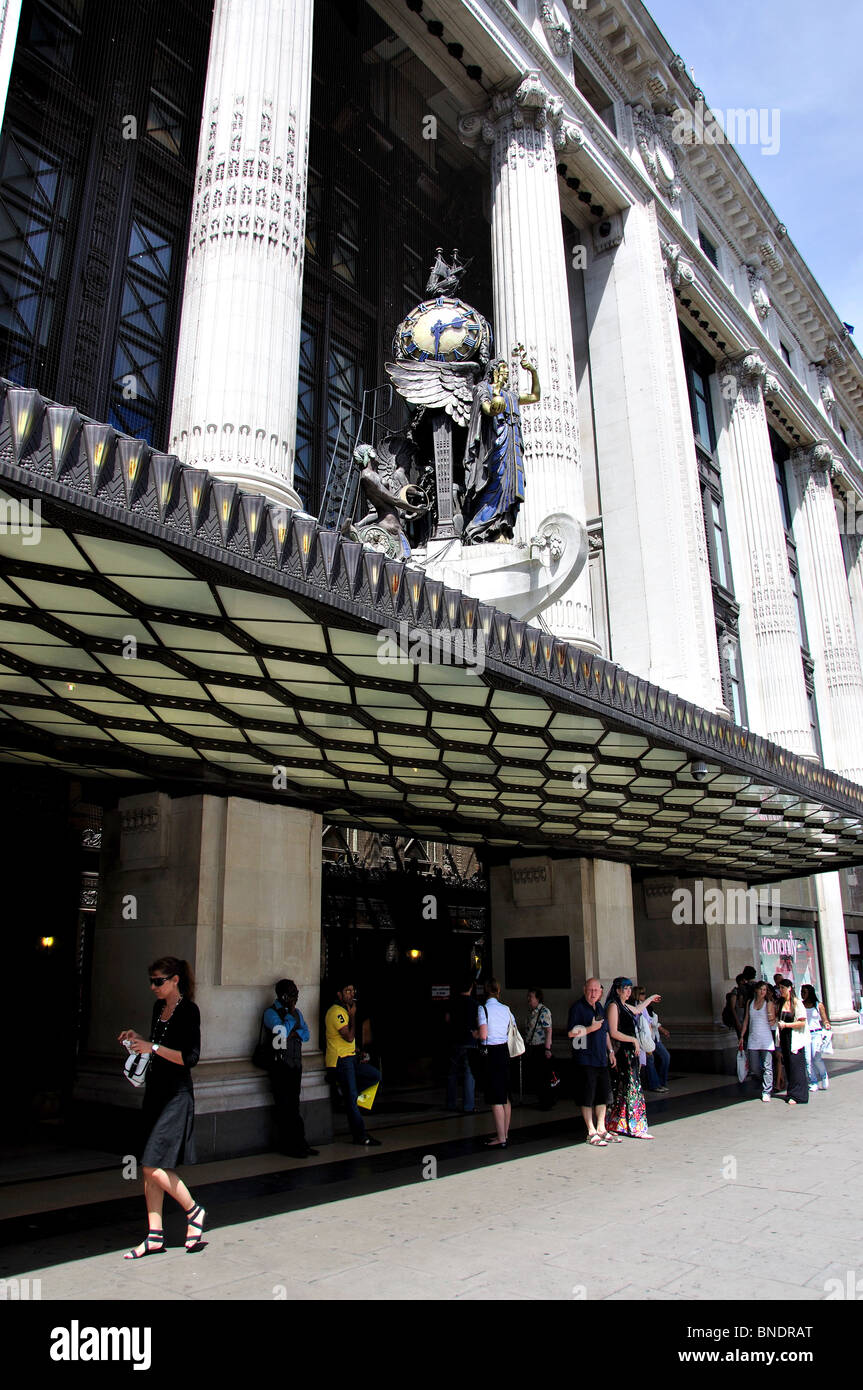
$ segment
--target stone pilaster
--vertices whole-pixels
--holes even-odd
[[[833,456],[828,443],[818,443],[792,455],[791,463],[796,496],[794,534],[798,552],[810,650],[815,661],[815,679],[825,765],[858,782],[863,782],[863,678],[831,482]]]
[[[205,93],[178,354],[170,447],[182,460],[288,505],[300,506],[292,484],[296,422],[310,101],[313,0],[269,0],[261,4],[235,0],[216,0]]]
[[[686,274],[679,247],[663,247],[653,205],[633,204],[623,218],[612,219],[612,236],[585,233],[584,299],[590,330],[590,363],[608,593],[608,609],[614,656],[624,667],[702,706],[717,709],[722,702],[711,587],[696,459],[673,288]]]
[[[6,100],[16,44],[22,0],[0,0],[0,125],[4,117]]]
[[[857,532],[856,525],[863,515],[863,509],[858,499],[853,502],[846,500],[843,509],[845,520],[845,527],[841,539],[846,569],[851,606],[857,640],[858,650],[863,658],[863,535]],[[852,517],[854,523],[853,530],[851,524]]]
[[[519,343],[538,367],[542,396],[540,403],[522,408],[525,454],[525,501],[519,517],[517,539],[527,542],[554,513],[567,513],[583,526],[586,522],[583,473],[580,455],[571,323],[556,168],[558,152],[583,140],[579,128],[563,119],[561,100],[550,96],[536,73],[528,73],[512,96],[497,95],[487,113],[463,118],[459,128],[466,143],[482,142],[491,148],[492,238],[495,313],[495,354],[511,360],[511,374],[525,390],[529,381],[512,356]],[[585,567],[562,599],[544,609],[543,618],[558,636],[595,649],[588,573]]]
[[[839,1034],[837,1041],[840,1047],[859,1045],[860,1033],[856,1013],[853,1007],[846,935],[839,873],[817,874],[814,879],[819,921],[819,933],[824,1001],[832,1024]],[[843,1041],[842,1033],[848,1035]]]
[[[763,361],[754,351],[719,364],[718,371],[722,399],[727,405],[726,439],[720,441],[724,495],[731,539],[735,594],[742,607],[739,622],[750,727],[787,748],[810,757],[814,753],[785,534],[762,393],[775,387]]]

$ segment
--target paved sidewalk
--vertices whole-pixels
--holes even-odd
[[[631,1140],[599,1150],[581,1142],[545,1149],[526,1132],[505,1152],[470,1153],[470,1170],[452,1173],[447,1145],[442,1145],[434,1179],[435,1143],[384,1160],[399,1166],[387,1190],[374,1190],[372,1161],[354,1177],[351,1197],[287,1209],[292,1193],[246,1194],[239,1219],[236,1204],[213,1202],[214,1222],[207,1247],[189,1258],[175,1245],[182,1228],[168,1223],[169,1254],[135,1263],[119,1263],[123,1246],[140,1237],[140,1218],[41,1237],[3,1252],[2,1272],[41,1280],[42,1299],[126,1299],[138,1293],[148,1300],[322,1300],[362,1299],[743,1300],[824,1301],[826,1280],[863,1274],[863,1229],[859,1199],[863,1174],[863,1072],[845,1072],[805,1107],[733,1101],[676,1118],[656,1106],[653,1142]],[[793,1243],[794,1259],[781,1258],[783,1236]],[[98,1226],[100,1208],[88,1209]]]

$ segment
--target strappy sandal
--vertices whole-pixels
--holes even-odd
[[[598,1132],[600,1137],[608,1143],[621,1143],[623,1142],[622,1138],[613,1132],[609,1131]]]
[[[602,1136],[597,1131],[593,1134],[588,1136],[587,1139],[588,1144],[595,1147],[608,1147],[608,1140]]]
[[[141,1252],[135,1247],[124,1254],[123,1259],[138,1259],[165,1252],[163,1229],[148,1232],[144,1242],[145,1247]]]
[[[187,1227],[197,1228],[197,1235],[191,1236],[187,1233],[185,1244],[186,1253],[194,1252],[200,1245],[206,1215],[206,1211],[199,1203],[186,1211]]]

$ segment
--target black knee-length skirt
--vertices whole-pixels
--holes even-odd
[[[487,1063],[485,1086],[485,1098],[487,1104],[505,1104],[509,1099],[510,1058],[508,1044],[504,1043],[488,1046]]]
[[[145,1139],[140,1161],[143,1166],[173,1169],[180,1164],[191,1164],[197,1161],[193,1134],[194,1122],[194,1093],[190,1090],[182,1090],[167,1095],[153,1090],[148,1086],[145,1095],[142,1117]]]

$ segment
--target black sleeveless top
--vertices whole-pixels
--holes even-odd
[[[198,1063],[200,1052],[200,1013],[197,1005],[183,997],[179,1002],[170,1018],[165,1023],[158,1021],[164,1005],[159,999],[154,1004],[150,1034],[151,1041],[165,1047],[182,1052],[184,1065],[179,1066],[160,1057],[158,1053],[151,1054],[150,1064],[147,1071],[147,1093],[157,1092],[160,1096],[169,1096],[181,1091],[193,1091],[191,1069]]]

